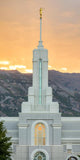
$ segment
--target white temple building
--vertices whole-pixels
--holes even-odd
[[[7,135],[12,137],[12,148],[13,152],[12,156],[12,160],[79,160],[80,150],[80,118],[78,117],[61,117],[61,113],[59,111],[59,106],[58,102],[52,102],[52,88],[48,86],[48,50],[43,47],[41,34],[42,36],[42,11],[40,8],[40,39],[39,44],[37,48],[33,50],[33,81],[32,85],[33,86],[28,89],[28,102],[23,102],[21,108],[21,112],[19,113],[19,117],[1,117],[0,120],[4,120],[8,133]]]

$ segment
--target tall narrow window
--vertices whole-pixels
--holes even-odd
[[[35,129],[35,145],[45,145],[45,125],[41,123],[37,123],[39,124],[36,124]]]
[[[39,104],[42,104],[42,60],[40,58],[39,63]]]

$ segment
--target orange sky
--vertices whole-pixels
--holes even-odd
[[[42,36],[44,47],[48,49],[49,53],[49,69],[54,69],[65,72],[80,72],[80,0],[26,0],[0,0],[0,69],[17,69],[21,71],[28,72],[30,72],[32,68],[32,53],[33,49],[37,47],[39,39],[39,8],[42,7],[44,8],[43,15],[43,23]]]

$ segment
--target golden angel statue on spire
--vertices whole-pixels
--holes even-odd
[[[40,8],[40,19],[42,19],[42,8]]]

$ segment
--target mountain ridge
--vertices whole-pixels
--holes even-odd
[[[32,74],[30,73],[21,73],[18,71],[4,71],[0,70],[0,116],[18,116],[18,112],[22,111],[21,110],[21,104],[23,101],[27,101],[28,99],[27,94],[28,96],[28,89],[31,85],[32,87]],[[53,100],[54,101],[58,101],[60,106],[60,111],[62,114],[62,116],[80,116],[80,73],[63,73],[53,70],[49,70],[48,73],[49,80],[48,83],[51,88],[52,86]]]

